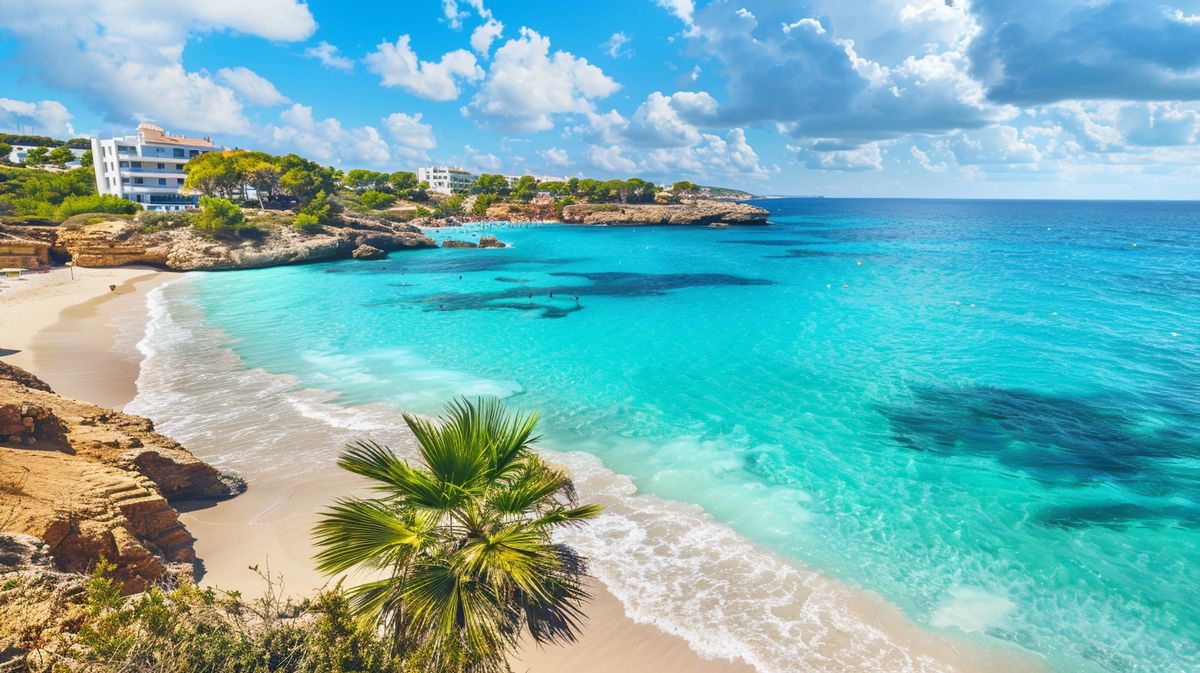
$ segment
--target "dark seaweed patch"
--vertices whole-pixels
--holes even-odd
[[[693,287],[726,286],[771,285],[772,281],[722,274],[646,274],[622,272],[572,273],[557,272],[550,275],[557,277],[585,279],[591,283],[583,284],[511,288],[492,292],[454,293],[422,298],[416,301],[426,305],[426,310],[540,310],[544,318],[561,318],[583,308],[581,297],[596,296],[623,297],[660,296],[672,291]]]

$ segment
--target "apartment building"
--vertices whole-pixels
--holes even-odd
[[[198,197],[183,193],[184,177],[183,166],[192,158],[217,149],[209,138],[191,138],[169,135],[161,127],[142,122],[137,128],[136,134],[109,139],[92,138],[93,163],[98,193],[115,195],[141,204],[146,210],[183,210],[197,207]]]
[[[474,175],[462,168],[456,167],[448,167],[431,166],[418,168],[417,177],[419,182],[427,182],[431,191],[447,194],[469,191],[475,179]]]

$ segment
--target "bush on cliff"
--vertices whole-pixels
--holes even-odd
[[[353,618],[348,599],[338,586],[300,603],[282,599],[277,581],[267,577],[267,590],[263,597],[247,603],[237,592],[225,593],[188,584],[170,590],[155,588],[138,595],[124,596],[112,578],[113,565],[102,561],[85,582],[84,617],[74,638],[38,655],[38,661],[26,661],[56,670],[84,670],[102,673],[137,671],[170,671],[174,673],[209,673],[219,671],[321,673],[403,673],[407,670],[393,653],[388,642]]]
[[[141,210],[141,205],[114,195],[101,195],[91,194],[85,195],[68,196],[62,202],[57,211],[57,216],[64,220],[72,216],[83,213],[134,214]]]
[[[374,189],[369,189],[361,193],[360,200],[363,207],[371,210],[387,208],[395,202],[395,197],[390,194]]]
[[[197,218],[195,226],[199,231],[209,234],[229,233],[235,231],[245,220],[242,210],[233,202],[224,198],[208,196],[202,196],[199,201],[201,210],[200,216]]]
[[[93,170],[84,167],[56,173],[32,168],[14,167],[0,167],[0,213],[51,218],[57,218],[59,208],[65,199],[72,196],[90,195],[95,193]]]

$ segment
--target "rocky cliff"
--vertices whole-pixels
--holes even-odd
[[[314,233],[304,233],[289,225],[261,218],[256,230],[236,236],[210,237],[199,234],[190,226],[155,230],[144,226],[135,221],[116,219],[58,228],[56,245],[80,267],[110,267],[131,264],[143,264],[179,271],[247,269],[308,262],[350,258],[354,250],[365,244],[386,252],[404,249],[435,247],[435,243],[415,227],[370,218],[344,217],[340,226],[330,226]]]
[[[57,571],[85,572],[103,557],[117,565],[116,578],[132,593],[173,576],[190,576],[194,568],[193,538],[180,522],[172,501],[228,498],[241,490],[241,483],[197,459],[176,442],[155,432],[151,421],[56,395],[41,381],[19,369],[0,363],[0,532],[27,534],[42,540]]]
[[[628,226],[645,225],[714,226],[766,224],[770,212],[761,208],[745,204],[705,200],[688,203],[676,204],[625,204],[578,204],[566,206],[563,210],[561,219],[564,223],[591,225],[624,225]]]

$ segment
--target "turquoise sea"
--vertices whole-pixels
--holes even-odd
[[[768,226],[720,229],[475,225],[438,233],[455,239],[495,233],[511,248],[399,252],[380,262],[348,262],[190,276],[157,294],[158,307],[172,316],[175,338],[147,336],[149,350],[176,350],[156,366],[198,372],[199,340],[179,338],[180,330],[212,330],[241,370],[275,378],[274,392],[301,391],[338,413],[347,432],[371,435],[374,425],[353,425],[351,409],[403,409],[432,414],[452,395],[498,395],[542,413],[543,444],[556,450],[585,452],[634,485],[643,505],[697,517],[724,532],[699,534],[695,525],[656,535],[612,521],[602,527],[616,568],[625,542],[669,548],[681,558],[658,578],[629,562],[627,604],[672,573],[709,571],[684,559],[722,544],[726,534],[847,584],[877,592],[921,625],[1030,649],[1056,671],[1179,672],[1200,670],[1200,203],[782,199],[757,202],[774,213]],[[674,627],[701,649],[735,646],[763,671],[792,669],[731,623],[760,619],[721,602],[738,588],[696,575],[675,590],[694,593]],[[159,401],[181,409],[198,390],[215,395],[228,380],[196,381]],[[153,381],[144,374],[140,411],[155,411]],[[754,579],[767,594],[780,573]],[[675,596],[639,608],[660,614]],[[786,623],[772,641],[787,641]]]

